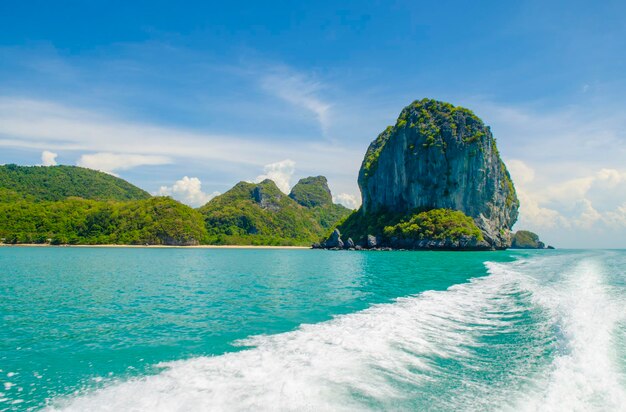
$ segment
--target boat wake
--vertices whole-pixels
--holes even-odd
[[[153,411],[198,410],[479,410],[621,410],[626,404],[623,375],[615,358],[620,356],[615,343],[615,331],[624,319],[623,303],[616,299],[606,285],[601,266],[596,261],[582,258],[574,264],[532,258],[511,263],[487,263],[489,275],[440,291],[431,291],[374,306],[357,313],[339,316],[327,322],[303,326],[292,332],[266,336],[255,336],[236,343],[244,348],[240,351],[212,357],[203,357],[160,364],[165,369],[156,375],[120,382],[76,397],[52,400],[48,410]]]
[[[602,264],[597,259],[585,259],[575,264],[570,270],[562,270],[563,276],[558,280],[536,288],[533,294],[536,303],[547,310],[554,322],[558,339],[557,353],[552,362],[546,369],[545,375],[537,380],[535,389],[520,399],[515,409],[527,411],[587,411],[592,410],[605,411],[610,410],[615,411],[626,410],[626,396],[624,372],[619,365],[625,355],[624,348],[618,346],[619,334],[626,318],[624,292],[607,285],[606,279],[609,274],[603,272]]]

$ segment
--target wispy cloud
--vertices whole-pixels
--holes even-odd
[[[82,155],[77,162],[78,166],[84,167],[116,175],[116,171],[128,170],[139,166],[152,165],[161,165],[173,163],[171,159],[165,156],[161,156],[134,154],[117,153],[99,152],[101,153],[87,154]]]
[[[324,134],[326,134],[330,125],[330,112],[332,105],[320,97],[323,86],[321,82],[301,73],[296,72],[286,68],[283,67],[279,68],[275,68],[261,78],[261,85],[264,90],[282,99],[291,104],[306,110],[315,116]]]
[[[522,159],[537,169],[539,174],[555,176],[558,172],[572,176],[582,173],[586,173],[590,170],[623,165],[623,160],[626,156],[626,119],[617,108],[609,104],[593,106],[585,105],[572,105],[564,107],[519,107],[478,100],[470,102],[469,106],[490,125],[498,141],[499,149],[507,156]],[[544,173],[553,166],[555,173]]]
[[[322,172],[341,162],[357,162],[358,155],[344,147],[323,145],[303,139],[296,139],[287,146],[268,135],[244,136],[211,133],[130,121],[101,114],[93,111],[71,107],[51,102],[7,97],[0,97],[0,147],[46,150],[60,150],[78,152],[128,153],[147,156],[164,156],[170,159],[181,158],[245,164],[258,166],[268,164],[278,157],[294,159],[305,170],[318,170]]]

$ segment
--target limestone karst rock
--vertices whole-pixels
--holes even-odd
[[[510,229],[517,219],[519,203],[510,175],[498,152],[491,130],[470,110],[428,98],[414,102],[403,109],[395,125],[387,128],[370,144],[361,166],[358,182],[362,195],[362,208],[339,227],[340,231],[367,246],[369,235],[382,236],[382,243],[393,244],[390,235],[385,238],[384,227],[408,221],[419,212],[435,210],[459,211],[472,218],[480,233],[476,238],[476,248],[506,248],[511,244]],[[419,237],[412,239],[400,239],[405,243],[420,246],[418,240],[450,240],[436,243],[446,248],[461,248],[467,241],[459,242],[461,236],[472,233],[466,222],[464,231],[448,231],[446,227],[408,229]],[[443,213],[436,217],[442,221],[460,220]],[[407,229],[404,225],[392,233]]]

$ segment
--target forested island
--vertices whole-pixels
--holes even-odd
[[[341,219],[349,214],[350,210],[334,203],[325,177],[320,176],[303,179],[294,186],[289,196],[282,193],[271,180],[255,183],[240,182],[232,189],[196,210],[169,197],[155,197],[122,179],[98,171],[72,166],[30,166],[0,165],[0,237],[5,244],[95,245],[99,244],[170,245],[184,246],[205,244],[256,245],[293,245],[308,246],[319,239]]]
[[[536,234],[520,230],[514,235],[511,230],[517,219],[519,203],[513,182],[496,146],[496,141],[489,127],[469,109],[431,99],[422,99],[414,102],[402,110],[395,124],[386,128],[368,147],[357,178],[363,204],[356,212],[334,203],[326,177],[314,176],[301,179],[286,195],[269,178],[259,183],[241,182],[196,210],[169,197],[156,197],[124,180],[108,174],[75,166],[0,166],[0,240],[6,244],[96,245],[101,244],[137,245],[244,245],[311,246],[329,249],[406,249],[485,250],[516,248],[546,248]]]

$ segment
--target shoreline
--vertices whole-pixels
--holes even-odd
[[[288,249],[299,250],[312,249],[308,246],[281,246],[259,245],[195,245],[187,246],[165,245],[106,245],[61,245],[39,244],[8,244],[0,243],[0,247],[32,247],[36,248],[40,247],[65,248],[166,248],[189,249]]]

